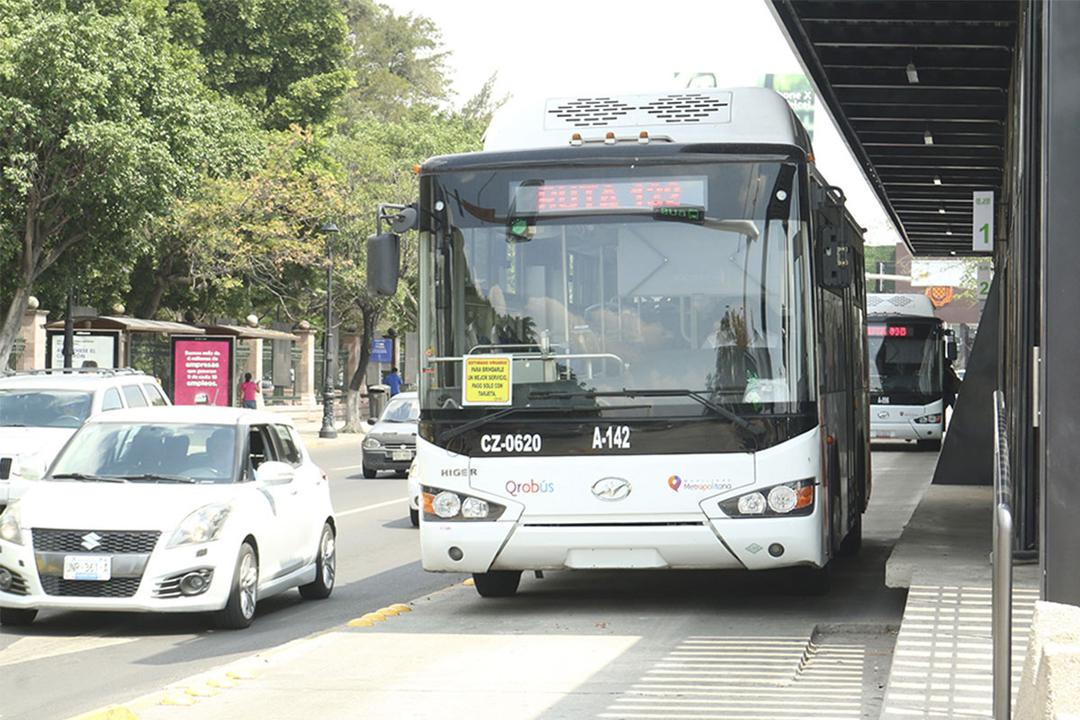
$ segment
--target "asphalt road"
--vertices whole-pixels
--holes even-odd
[[[361,475],[359,439],[342,439],[330,444],[314,444],[309,448],[316,462],[328,473],[338,524],[338,585],[329,600],[305,603],[294,590],[261,603],[255,623],[244,632],[214,631],[209,617],[195,615],[154,615],[43,611],[30,628],[0,629],[0,719],[40,720],[68,717],[108,703],[133,697],[234,659],[339,625],[366,612],[422,595],[461,580],[458,576],[426,574],[420,569],[417,534],[408,521],[405,481],[384,473],[376,480],[365,480]]]
[[[186,718],[287,717],[674,717],[707,716],[876,718],[906,594],[883,588],[884,561],[929,480],[934,455],[899,451],[875,452],[875,494],[865,521],[864,551],[856,558],[835,562],[833,590],[825,597],[802,598],[784,575],[693,572],[569,572],[524,579],[518,598],[484,601],[457,576],[424,574],[419,567],[416,534],[407,521],[404,479],[362,480],[356,446],[313,447],[312,452],[329,473],[340,522],[339,584],[331,600],[304,604],[295,592],[262,603],[255,625],[243,632],[212,632],[202,617],[44,613],[30,630],[0,635],[0,718],[63,718],[104,704],[129,700],[198,673],[320,631],[338,630],[300,653],[282,678],[269,672],[246,691],[236,690],[183,711]],[[417,598],[415,611],[369,630],[342,630],[343,623],[372,609]],[[483,667],[489,680],[472,695],[477,666]],[[158,706],[148,717],[171,717],[177,709]],[[743,669],[743,677],[732,686],[726,669]]]

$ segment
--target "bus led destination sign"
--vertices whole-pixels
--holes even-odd
[[[913,329],[906,326],[901,326],[891,325],[887,326],[883,325],[868,325],[867,329],[869,337],[907,337],[913,335]]]
[[[513,187],[513,193],[516,212],[522,214],[553,214],[634,210],[651,210],[661,207],[695,206],[702,207],[706,206],[707,186],[705,177],[673,177],[635,180],[587,180],[576,182],[557,181],[531,184],[527,182]]]

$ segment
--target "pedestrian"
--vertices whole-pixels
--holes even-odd
[[[400,393],[403,380],[396,367],[392,367],[390,373],[385,376],[384,383],[389,386],[390,392],[390,396],[392,397]]]
[[[244,381],[241,385],[242,408],[251,409],[257,409],[257,397],[261,391],[258,384],[253,381],[251,373],[245,373]]]
[[[943,376],[943,404],[945,408],[955,407],[957,396],[960,388],[961,382],[954,368],[952,359],[946,358]]]

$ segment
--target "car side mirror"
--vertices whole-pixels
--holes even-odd
[[[44,460],[39,456],[35,454],[25,456],[20,456],[18,462],[18,476],[23,479],[29,481],[38,481],[45,477],[48,469]]]
[[[376,295],[383,296],[395,295],[400,272],[400,237],[392,233],[381,233],[367,238],[367,282],[368,290]]]
[[[373,426],[377,424],[377,418],[371,417],[370,416],[367,420],[367,424]]]
[[[255,473],[255,479],[257,483],[267,486],[283,485],[292,482],[295,477],[295,469],[290,465],[286,463],[277,461],[268,461],[261,464]]]

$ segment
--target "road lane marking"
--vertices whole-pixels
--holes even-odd
[[[78,636],[31,636],[18,639],[0,652],[0,667],[28,662],[134,642],[138,638],[130,637],[95,637],[88,634]]]
[[[338,518],[360,513],[402,503],[409,501],[407,496],[400,498],[384,502],[336,513],[336,517]]]

